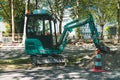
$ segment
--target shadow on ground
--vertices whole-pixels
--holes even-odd
[[[77,66],[72,66],[62,67],[58,66],[60,67],[44,67],[34,68],[26,70],[20,70],[8,71],[4,71],[0,72],[0,79],[5,80],[62,80],[67,79],[67,80],[71,79],[74,80],[72,79],[85,80],[119,80],[120,78],[120,71],[107,71],[100,73],[96,73],[92,72],[88,69],[83,69]]]
[[[110,71],[106,70],[104,71],[106,72],[99,73],[95,73],[90,71],[91,68],[83,68],[79,66],[75,66],[76,65],[72,66],[63,66],[47,67],[38,67],[34,68],[18,69],[10,70],[10,69],[8,70],[0,71],[0,79],[3,80],[62,80],[67,79],[67,80],[71,79],[71,80],[75,79],[82,80],[120,80],[120,69],[108,70]],[[25,55],[23,49],[4,49],[0,50],[0,59],[4,60],[7,59],[18,58],[27,57],[29,56]],[[79,56],[84,55],[91,54],[95,51],[93,50],[89,50],[85,49],[83,50],[78,47],[74,48],[76,47],[69,47],[68,49],[67,47],[63,53],[63,55],[68,56]],[[109,66],[114,63],[117,60],[113,60],[113,62],[111,62],[111,64],[108,64],[108,62],[105,60],[108,59],[109,63],[113,58],[117,58],[115,57],[118,56],[119,52],[114,54],[114,51],[112,55],[111,53],[109,56],[109,59],[107,55],[109,54],[105,54],[106,58],[105,56],[104,61],[106,61],[107,65]],[[116,64],[120,63],[119,62],[118,58]],[[115,66],[117,65],[112,65]]]

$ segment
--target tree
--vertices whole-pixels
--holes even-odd
[[[118,0],[117,7],[118,7],[117,10],[117,17],[118,27],[118,31],[117,29],[118,33],[118,34],[120,38],[120,0]]]
[[[102,27],[101,38],[103,38],[103,25],[104,27],[105,23],[110,22],[116,22],[117,18],[116,16],[117,14],[117,10],[116,5],[117,1],[115,0],[101,0],[100,2],[96,0],[91,0],[93,1],[89,0],[76,0],[74,1],[79,2],[79,6],[76,6],[78,4],[73,2],[72,6],[75,6],[73,11],[72,15],[75,16],[72,18],[75,18],[76,14],[77,15],[79,19],[80,19],[86,16],[91,13],[91,15],[92,13],[94,17],[97,24],[98,24]]]
[[[50,10],[52,14],[56,16],[56,17],[59,22],[59,33],[61,34],[62,30],[61,26],[62,28],[62,23],[63,19],[65,6],[67,5],[69,0],[54,0],[54,3],[53,1],[52,3],[53,0],[47,0],[47,2],[49,5]]]
[[[25,15],[24,21],[24,25],[23,34],[23,38],[22,43],[24,44],[26,37],[26,29],[27,17]],[[29,10],[30,0],[26,0],[25,13],[25,14],[29,12]]]
[[[13,0],[11,0],[11,17],[12,17],[11,19],[12,23],[11,21],[12,25],[12,41],[14,41],[14,38],[15,34],[14,36],[15,32],[14,21],[14,5]]]
[[[2,12],[0,13],[0,16],[2,16],[3,17],[3,20],[4,22],[8,22],[11,25],[11,4],[10,4],[11,3],[11,0],[9,0],[9,1],[8,0],[1,0],[0,2],[2,3],[0,5],[1,6]],[[8,1],[8,2],[7,1]],[[12,30],[11,30],[12,31]]]
[[[110,22],[116,22],[116,17],[117,16],[113,15],[117,13],[116,8],[116,1],[110,0],[104,0],[106,1],[102,0],[100,1],[102,2],[98,4],[97,2],[95,3],[94,3],[97,7],[98,10],[97,13],[96,17],[97,16],[96,18],[97,22],[101,27],[102,28],[101,35],[101,39],[103,39],[103,30],[105,23]],[[103,5],[103,3],[104,3],[104,4]]]
[[[108,22],[116,22],[117,20],[117,2],[118,4],[117,0],[101,0],[100,2],[97,0],[91,0],[93,1],[89,0],[30,0],[30,7],[31,11],[34,9],[38,8],[42,9],[41,8],[45,7],[49,10],[50,10],[51,13],[54,14],[59,22],[59,32],[61,33],[62,31],[61,26],[62,28],[62,23],[64,15],[64,11],[67,6],[69,6],[73,9],[71,9],[72,15],[70,16],[74,19],[78,18],[81,19],[85,18],[89,13],[92,13],[94,16],[96,23],[102,26],[103,29],[104,24]],[[23,32],[24,15],[25,11],[25,1],[23,0],[13,0],[14,4],[14,17],[12,17],[16,20],[14,20],[15,26],[15,32]],[[12,7],[10,3],[11,3],[11,0],[1,0],[0,2],[5,2],[4,6],[2,3],[2,5],[0,4],[3,10],[3,13],[0,13],[0,16],[1,14],[4,18],[4,21],[8,22],[11,26],[11,9]],[[93,10],[90,10],[91,5],[93,8]],[[36,1],[38,2],[37,4],[34,2]],[[36,4],[37,6],[35,6]]]
[[[2,0],[1,2],[5,3],[3,4],[5,5],[1,5],[3,10],[3,13],[0,14],[3,16],[3,20],[4,22],[8,22],[10,24],[11,28],[11,32],[9,33],[12,33],[12,39],[14,42],[14,37],[15,33],[22,33],[23,31],[23,26],[24,14],[24,10],[25,4],[23,0]]]
[[[24,20],[25,12],[25,1],[21,0],[14,0],[14,12],[15,26],[15,33],[23,33]]]

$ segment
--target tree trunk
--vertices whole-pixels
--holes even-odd
[[[63,15],[63,11],[62,9],[59,21],[59,32],[61,35],[62,31],[62,27]]]
[[[25,15],[24,24],[23,37],[22,44],[26,43],[25,42],[26,36],[26,29],[27,17]],[[29,8],[30,0],[28,0],[26,1],[25,12],[26,15],[27,11],[29,11]]]
[[[62,31],[62,21],[60,19],[59,24],[59,32],[61,35]]]
[[[11,0],[11,10],[12,22],[12,41],[14,42],[15,29],[14,28],[14,5],[13,0]]]
[[[104,28],[104,24],[102,23],[100,24],[101,28],[101,34],[100,37],[102,41],[104,38],[103,32]]]
[[[117,16],[118,26],[118,31],[117,29],[118,33],[117,36],[118,34],[118,41],[120,38],[120,0],[118,0],[118,5],[117,3],[118,7],[118,12]]]
[[[102,41],[104,37],[103,32],[103,26],[100,27],[102,27],[101,36]]]

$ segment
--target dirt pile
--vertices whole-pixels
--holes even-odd
[[[111,51],[111,53],[109,54],[101,54],[102,56],[101,61],[102,59],[102,68],[106,70],[109,70],[120,69],[120,51]],[[95,66],[96,58],[95,56],[93,59],[89,59],[83,58],[80,63],[79,65],[82,67],[87,68],[93,68]],[[90,58],[92,55],[89,55]]]
[[[120,68],[120,52],[118,51],[111,51],[111,54],[104,54],[102,59],[103,63],[103,68],[108,69],[116,69]]]

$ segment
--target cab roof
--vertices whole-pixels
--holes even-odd
[[[42,9],[37,9],[33,11],[32,14],[26,14],[27,17],[38,17],[40,19],[50,20],[54,20],[53,16],[50,14],[48,10]]]

